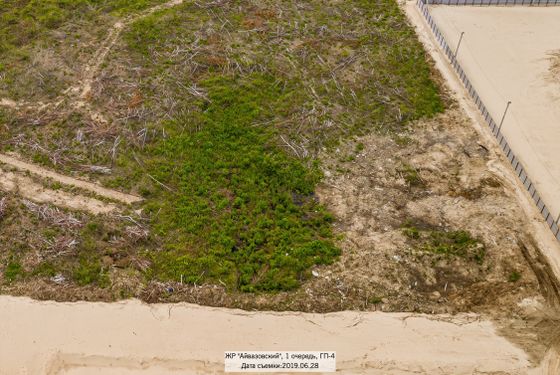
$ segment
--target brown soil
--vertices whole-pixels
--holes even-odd
[[[102,214],[106,214],[116,210],[117,208],[114,204],[103,202],[97,199],[88,197],[82,195],[56,190],[46,188],[32,179],[22,174],[4,170],[0,167],[0,190],[8,192],[13,192],[27,199],[40,203],[49,203],[57,206],[75,210],[89,212],[95,215]]]
[[[560,51],[555,51],[550,54],[550,70],[551,76],[554,81],[558,83],[560,83]]]

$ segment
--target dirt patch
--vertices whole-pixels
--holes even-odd
[[[6,171],[0,168],[0,189],[9,192],[15,192],[23,197],[38,203],[50,203],[57,206],[82,211],[89,212],[95,215],[102,214],[106,214],[114,211],[117,209],[116,205],[78,194],[46,188],[29,177],[17,173]]]
[[[0,162],[6,164],[19,170],[31,173],[44,178],[49,178],[55,181],[63,184],[80,188],[91,192],[105,198],[118,201],[127,204],[132,204],[141,201],[141,198],[133,195],[123,193],[113,190],[105,188],[97,184],[77,179],[54,172],[42,167],[28,163],[6,154],[0,154]],[[98,206],[96,203],[92,206]]]
[[[550,54],[550,73],[551,77],[556,83],[560,83],[560,51],[556,51],[551,53]]]

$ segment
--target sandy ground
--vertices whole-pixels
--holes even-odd
[[[503,179],[509,181],[509,187],[530,220],[534,240],[550,266],[552,272],[556,275],[556,279],[560,279],[560,245],[544,222],[529,194],[518,179],[498,146],[497,142],[486,124],[483,118],[439,46],[429,27],[420,13],[414,1],[409,1],[403,6],[410,21],[415,27],[420,40],[430,55],[434,60],[436,67],[445,79],[447,85],[450,89],[453,96],[472,120],[472,125],[477,132],[493,150],[497,154],[502,155],[504,163],[493,163],[488,167],[493,173],[501,175]],[[526,10],[530,13],[539,10],[534,8],[472,8],[460,6],[460,9],[470,10],[475,12],[487,9],[498,12],[502,10],[516,10],[516,12]],[[555,82],[547,71],[544,75],[547,82]],[[554,60],[548,56],[544,59],[554,68]],[[554,8],[546,8],[557,13],[560,9]],[[482,98],[482,91],[473,82]],[[434,10],[439,8],[431,6],[430,11]],[[487,107],[491,110],[490,103],[486,102]],[[474,79],[469,72],[469,79]],[[466,49],[460,52],[465,54]],[[463,68],[467,71],[464,63]],[[560,199],[555,202],[560,203]]]
[[[432,15],[451,46],[456,46],[461,32],[466,32],[457,57],[494,118],[499,124],[508,100],[513,102],[503,126],[503,132],[517,155],[522,161],[554,217],[560,214],[560,164],[558,158],[560,139],[560,84],[553,79],[551,71],[553,65],[550,58],[552,53],[560,48],[560,8],[498,7],[454,7],[436,6],[431,8]]]
[[[94,303],[64,303],[37,302],[26,298],[0,297],[0,374],[12,375],[19,374],[77,375],[92,374],[214,374],[223,372],[223,351],[230,350],[336,350],[338,372],[346,374],[454,374],[519,374],[536,374],[538,370],[531,370],[525,353],[497,334],[492,324],[475,315],[437,316],[402,314],[345,312],[328,314],[320,314],[249,312],[197,306],[188,304],[166,305],[146,305],[134,300],[114,304]]]
[[[55,181],[63,184],[80,188],[94,193],[99,196],[129,204],[141,201],[142,198],[132,195],[105,188],[95,183],[85,181],[57,173],[36,165],[25,162],[10,155],[0,154],[0,162],[24,172],[28,172],[43,178],[49,178]],[[57,204],[54,200],[52,203]]]
[[[113,204],[104,202],[97,199],[73,193],[69,193],[61,190],[55,190],[46,188],[24,175],[12,172],[8,172],[0,168],[0,190],[11,192],[16,192],[23,197],[38,203],[50,203],[57,206],[82,211],[89,212],[95,215],[102,214],[106,214],[116,210],[118,208]]]

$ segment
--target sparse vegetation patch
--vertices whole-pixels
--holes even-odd
[[[6,129],[0,135],[1,148],[63,173],[89,178],[111,188],[142,196],[144,202],[113,215],[95,218],[88,215],[75,215],[81,225],[63,228],[30,212],[12,197],[12,213],[7,216],[5,231],[14,230],[16,212],[25,212],[25,224],[36,230],[9,240],[20,245],[6,250],[2,258],[5,266],[12,255],[21,260],[26,279],[47,278],[51,282],[110,290],[116,295],[129,295],[133,284],[217,284],[232,292],[291,291],[311,277],[311,267],[335,263],[340,254],[332,226],[334,218],[318,201],[314,191],[323,176],[318,155],[362,134],[401,131],[419,118],[435,116],[444,106],[423,49],[395,1],[350,1],[325,4],[321,1],[227,1],[174,3],[151,13],[143,11],[164,1],[51,0],[44,2],[3,2],[0,56],[10,56],[3,61],[0,96],[35,103],[42,101],[52,103],[45,106],[15,105],[1,117]],[[410,166],[403,172],[410,186],[422,183],[417,171]],[[365,149],[359,141],[344,162],[355,162]],[[116,282],[124,273],[129,281],[124,287]],[[121,29],[114,26],[118,20],[130,19]],[[102,59],[91,66],[91,56]]]

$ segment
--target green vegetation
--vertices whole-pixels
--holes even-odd
[[[217,5],[189,1],[169,9],[158,11],[133,23],[122,35],[125,44],[114,50],[102,67],[110,79],[103,83],[103,95],[91,99],[92,107],[111,109],[111,126],[92,126],[89,118],[71,108],[67,116],[46,121],[40,128],[19,126],[15,119],[0,140],[8,140],[25,132],[26,142],[13,147],[50,167],[84,171],[83,165],[111,165],[111,176],[94,176],[108,186],[140,194],[147,199],[142,208],[149,221],[150,236],[133,242],[123,234],[123,224],[93,222],[73,231],[80,239],[72,259],[62,258],[36,273],[46,276],[63,269],[79,284],[107,285],[109,276],[103,266],[106,257],[122,260],[139,259],[148,265],[140,269],[146,280],[221,283],[229,289],[249,292],[291,290],[308,277],[311,266],[333,263],[340,253],[331,226],[333,218],[317,201],[314,192],[321,176],[317,154],[364,133],[400,131],[416,119],[441,113],[443,106],[423,49],[394,0],[352,0],[328,4],[318,0],[304,2],[267,0],[259,3],[237,0]],[[51,95],[52,87],[68,79],[64,74],[40,74],[53,79],[49,82],[15,84],[17,68],[21,70],[44,31],[66,30],[78,14],[105,36],[107,17],[139,10],[161,1],[53,0],[41,2],[21,1],[0,9],[2,50],[19,51],[7,63],[6,91],[28,86],[45,87],[43,94]],[[443,237],[430,240],[434,248],[456,254],[461,252],[461,238]],[[72,32],[56,46],[57,51],[71,50],[67,44],[80,44],[85,36]],[[410,166],[403,170],[409,185],[422,184],[416,170]],[[47,150],[56,150],[61,163],[54,163]],[[28,22],[32,25],[24,33],[15,32]],[[361,153],[365,145],[357,143],[353,153]],[[54,241],[61,235],[57,232],[48,236]],[[25,148],[34,142],[42,147]]]
[[[288,289],[295,287],[305,271],[313,264],[328,264],[340,253],[332,244],[331,217],[314,200],[312,194],[320,176],[317,167],[306,168],[303,163],[278,150],[273,141],[274,129],[250,126],[257,120],[263,120],[280,110],[285,97],[291,93],[277,84],[270,76],[252,75],[243,80],[219,77],[209,79],[203,82],[209,98],[196,118],[168,124],[169,137],[145,150],[153,158],[146,162],[148,173],[163,184],[175,187],[172,192],[162,188],[152,192],[146,210],[154,215],[159,212],[154,228],[157,233],[166,239],[166,252],[151,253],[154,264],[154,276],[167,279],[179,280],[182,274],[187,282],[197,282],[203,275],[206,280],[222,281],[231,287],[246,291]],[[197,124],[198,131],[180,129],[187,124]]]
[[[80,285],[86,285],[94,283],[101,287],[105,287],[108,286],[109,282],[108,276],[106,272],[102,267],[99,261],[94,261],[84,258],[83,258],[73,272],[73,279]]]
[[[0,83],[0,97],[9,96],[15,99],[20,97],[28,99],[30,94],[37,94],[43,97],[53,97],[60,93],[70,81],[73,71],[66,65],[74,62],[63,60],[71,56],[77,59],[79,48],[71,48],[68,44],[78,45],[91,38],[90,32],[94,32],[100,37],[106,33],[108,27],[99,21],[108,22],[105,18],[123,16],[129,13],[143,10],[153,5],[165,2],[164,0],[0,0]]]
[[[416,186],[416,187],[425,185],[424,184],[424,182],[420,176],[420,175],[417,169],[412,166],[408,164],[403,164],[401,168],[397,170],[403,177],[406,183],[410,186]]]
[[[12,282],[19,278],[24,276],[25,273],[22,266],[19,262],[15,260],[11,260],[7,265],[4,271],[4,275],[5,279],[9,282]]]
[[[159,92],[176,92],[177,100],[188,110],[169,121],[154,124],[152,131],[165,130],[166,137],[123,153],[116,163],[121,174],[107,182],[111,187],[135,186],[147,200],[145,211],[153,217],[153,229],[163,249],[155,252],[147,245],[144,255],[152,261],[148,278],[199,283],[206,281],[217,282],[242,291],[287,290],[298,286],[308,275],[310,265],[332,263],[338,254],[330,227],[331,216],[314,200],[313,193],[320,176],[316,159],[286,153],[286,138],[297,144],[302,138],[308,142],[311,156],[321,147],[333,145],[354,134],[401,126],[416,118],[433,115],[443,109],[437,90],[431,79],[424,53],[394,2],[353,1],[325,7],[318,2],[311,2],[297,14],[289,7],[284,7],[284,19],[277,18],[273,7],[251,8],[241,0],[238,5],[214,10],[226,21],[219,36],[210,32],[197,42],[202,46],[194,60],[197,67],[195,75],[180,57],[171,53],[177,46],[192,47],[184,41],[195,42],[194,31],[211,29],[216,22],[216,15],[191,3],[156,13],[133,24],[124,38],[148,73],[140,86],[146,103],[155,103]],[[358,22],[344,25],[353,36],[347,39],[329,31],[322,35],[309,35],[297,54],[283,56],[281,50],[305,36],[285,19],[292,17],[310,28],[338,29],[346,12],[357,12]],[[343,61],[356,61],[348,76],[331,79],[333,66],[326,66],[319,61],[311,67],[304,57],[308,54]],[[285,29],[285,37],[272,45],[265,42],[267,33],[241,32],[255,27],[271,30]],[[373,61],[376,76],[358,80],[351,77]],[[296,117],[297,112],[308,112],[320,108],[323,114],[312,122]],[[197,97],[184,96],[184,88],[190,86],[204,94]],[[369,29],[374,18],[383,37]],[[354,153],[362,152],[364,146],[358,142]],[[287,58],[297,69],[286,69]],[[230,54],[222,48],[226,45],[234,49]],[[422,182],[417,175],[411,184]],[[339,126],[322,126],[334,122]]]
[[[455,256],[470,259],[479,264],[484,262],[486,251],[482,242],[474,237],[466,231],[451,231],[439,230],[428,228],[425,229],[416,227],[412,222],[408,222],[403,225],[403,234],[411,240],[417,249],[426,252],[446,256]]]
[[[381,304],[383,302],[383,298],[378,296],[373,296],[375,297],[369,297],[368,300],[369,303],[375,305]]]
[[[512,271],[508,277],[508,281],[514,283],[520,280],[522,275],[521,274],[520,272],[516,271]]]
[[[4,51],[16,47],[20,47],[32,42],[48,31],[61,27],[66,22],[87,18],[92,19],[102,13],[111,13],[119,15],[134,11],[139,11],[155,4],[164,2],[164,0],[22,0],[18,1],[8,0],[1,0],[0,5],[0,54]],[[3,63],[0,68],[4,67]]]

